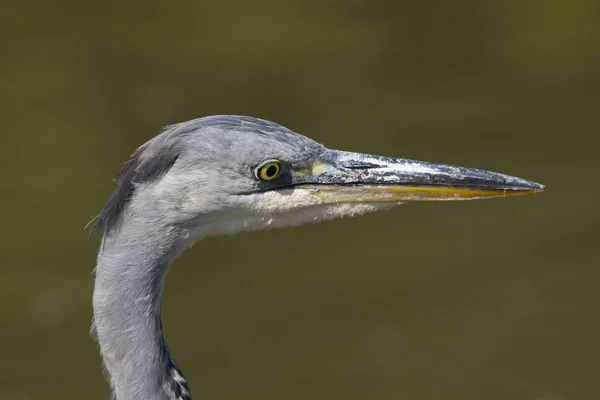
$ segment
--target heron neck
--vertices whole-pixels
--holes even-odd
[[[164,283],[170,264],[186,248],[179,232],[165,227],[147,226],[131,226],[144,223],[130,220],[116,231],[105,234],[98,256],[93,300],[94,316],[94,326],[103,359],[117,400],[157,400],[190,399],[187,384],[164,343],[160,315]],[[149,232],[141,237],[132,232]]]

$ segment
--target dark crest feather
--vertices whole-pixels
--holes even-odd
[[[135,189],[135,184],[150,182],[157,179],[168,171],[176,161],[179,155],[179,151],[171,146],[162,148],[157,151],[150,157],[145,156],[144,152],[148,146],[150,141],[137,150],[125,164],[119,173],[116,179],[117,187],[112,194],[93,227],[90,234],[94,233],[104,225],[106,234],[111,231],[118,225],[125,206],[133,194]]]

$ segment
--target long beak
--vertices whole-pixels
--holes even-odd
[[[425,162],[332,150],[326,150],[312,166],[311,179],[306,183],[318,191],[326,203],[351,203],[464,200],[531,194],[543,191],[544,185],[523,179],[493,172]]]

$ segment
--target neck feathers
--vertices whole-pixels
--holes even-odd
[[[191,400],[191,396],[188,384],[177,364],[170,354],[168,355],[167,374],[167,379],[163,386],[164,390],[171,396],[170,398],[177,400]],[[168,350],[165,342],[164,347]]]
[[[164,282],[170,264],[184,250],[184,243],[179,232],[164,226],[152,226],[151,220],[128,218],[119,229],[105,234],[98,257],[93,301],[94,313],[94,328],[107,372],[117,400],[191,400],[188,385],[163,340],[160,312]],[[145,232],[143,238],[133,233]]]

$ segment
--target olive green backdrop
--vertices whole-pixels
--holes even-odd
[[[88,333],[91,317],[92,271],[100,235],[89,238],[84,227],[101,209],[114,187],[113,178],[130,154],[164,125],[211,114],[246,114],[276,121],[334,148],[411,158],[499,171],[547,184],[545,194],[476,202],[404,205],[390,212],[294,229],[209,238],[179,258],[168,276],[163,320],[166,338],[197,399],[489,399],[566,400],[600,399],[600,277],[599,246],[600,10],[597,0],[429,1],[144,1],[37,1],[4,3],[0,19],[1,152],[0,399],[107,399],[110,391],[101,374],[100,357]]]

